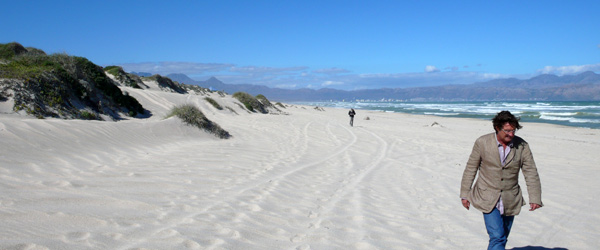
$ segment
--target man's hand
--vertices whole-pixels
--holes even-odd
[[[541,205],[533,203],[530,203],[530,210],[528,211],[533,211],[541,207]]]
[[[463,206],[468,210],[469,210],[470,204],[470,202],[466,199],[461,199]]]

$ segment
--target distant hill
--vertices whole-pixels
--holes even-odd
[[[165,77],[167,77],[174,81],[176,81],[180,83],[186,83],[184,84],[191,83],[196,82],[196,81],[188,77],[187,75],[183,74],[170,74]]]
[[[147,72],[129,72],[132,74],[142,77],[147,77],[152,76],[152,74]]]
[[[365,99],[374,100],[386,99],[416,101],[477,101],[510,100],[520,101],[535,100],[560,101],[600,101],[600,75],[590,71],[575,75],[558,76],[546,74],[523,80],[513,78],[499,79],[471,84],[461,85],[447,85],[431,87],[370,89],[350,91],[339,90],[326,88],[317,90],[311,89],[299,89],[295,90],[275,88],[270,88],[265,86],[245,84],[226,84],[213,77],[205,81],[196,81],[183,74],[172,74],[167,76],[171,79],[188,84],[194,84],[206,88],[210,88],[214,90],[220,90],[230,93],[241,91],[255,95],[262,94],[273,100],[286,101],[317,101]]]
[[[518,88],[541,89],[553,87],[558,87],[571,84],[596,84],[600,83],[600,75],[590,71],[589,71],[576,75],[572,75],[558,76],[549,74],[545,74],[541,75],[525,80],[521,80],[514,78],[502,79],[498,79],[480,83],[472,84],[475,86],[484,87],[488,87],[501,85],[507,87]]]

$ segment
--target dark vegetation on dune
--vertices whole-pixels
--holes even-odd
[[[281,111],[274,105],[263,95],[260,94],[255,97],[247,93],[243,92],[235,92],[232,96],[242,103],[246,109],[252,112],[257,112],[265,114],[269,113],[269,109],[273,109],[279,112]],[[284,105],[279,105],[282,107]]]
[[[184,105],[177,106],[172,109],[167,118],[174,116],[178,117],[185,123],[189,125],[194,126],[201,129],[213,134],[222,139],[227,139],[232,136],[227,131],[223,129],[217,124],[211,121],[195,106],[188,104]]]
[[[143,118],[151,116],[150,111],[146,110],[137,100],[118,86],[124,86],[143,90],[149,88],[143,81],[156,81],[161,90],[174,93],[203,95],[216,92],[209,89],[194,85],[190,85],[176,82],[167,77],[156,75],[142,77],[132,73],[126,73],[121,66],[112,66],[102,67],[95,64],[83,57],[72,56],[62,53],[58,53],[49,55],[40,49],[25,47],[18,43],[14,42],[0,45],[0,103],[12,99],[14,112],[23,112],[41,119],[48,117],[67,119],[103,120],[107,118],[114,120],[122,120],[125,116]],[[207,119],[205,115],[195,106],[186,105],[173,108],[170,116],[177,116],[189,124],[214,134],[220,138],[230,138],[230,134],[215,123]],[[265,114],[269,113],[269,109],[280,111],[272,104],[262,95],[255,97],[243,92],[233,94],[248,110]],[[217,101],[209,97],[203,99],[219,110],[225,109]],[[226,97],[226,93],[222,91],[215,91],[222,97]],[[235,110],[229,107],[224,107],[236,114]],[[279,103],[280,107],[285,107]]]
[[[122,67],[118,66],[106,66],[108,67],[104,67],[104,71],[114,76],[115,78],[126,86],[135,88],[139,89],[143,89],[142,88],[141,86],[145,86],[145,85],[142,80],[139,76],[133,74],[129,74],[124,71]]]
[[[14,111],[24,110],[28,113],[39,118],[48,117],[57,117],[69,119],[101,119],[100,114],[104,114],[116,120],[121,118],[121,112],[133,117],[146,112],[136,99],[121,91],[117,85],[106,76],[102,67],[94,64],[85,58],[63,54],[56,54],[48,55],[39,49],[31,48],[26,48],[17,43],[0,44],[0,86],[4,93],[2,98],[12,97],[14,101]],[[12,90],[12,96],[7,96],[8,90]]]
[[[208,97],[203,98],[214,107],[219,110],[223,110],[223,107],[216,101],[212,98]]]

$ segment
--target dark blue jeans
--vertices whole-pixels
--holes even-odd
[[[486,229],[490,238],[489,241],[488,250],[504,250],[506,245],[507,239],[511,229],[514,218],[514,216],[507,216],[501,215],[499,211],[495,208],[489,213],[483,213]]]

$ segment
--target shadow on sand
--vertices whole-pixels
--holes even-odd
[[[543,247],[539,246],[526,246],[522,247],[516,247],[511,249],[514,250],[569,250],[566,248],[559,247],[551,248]]]

